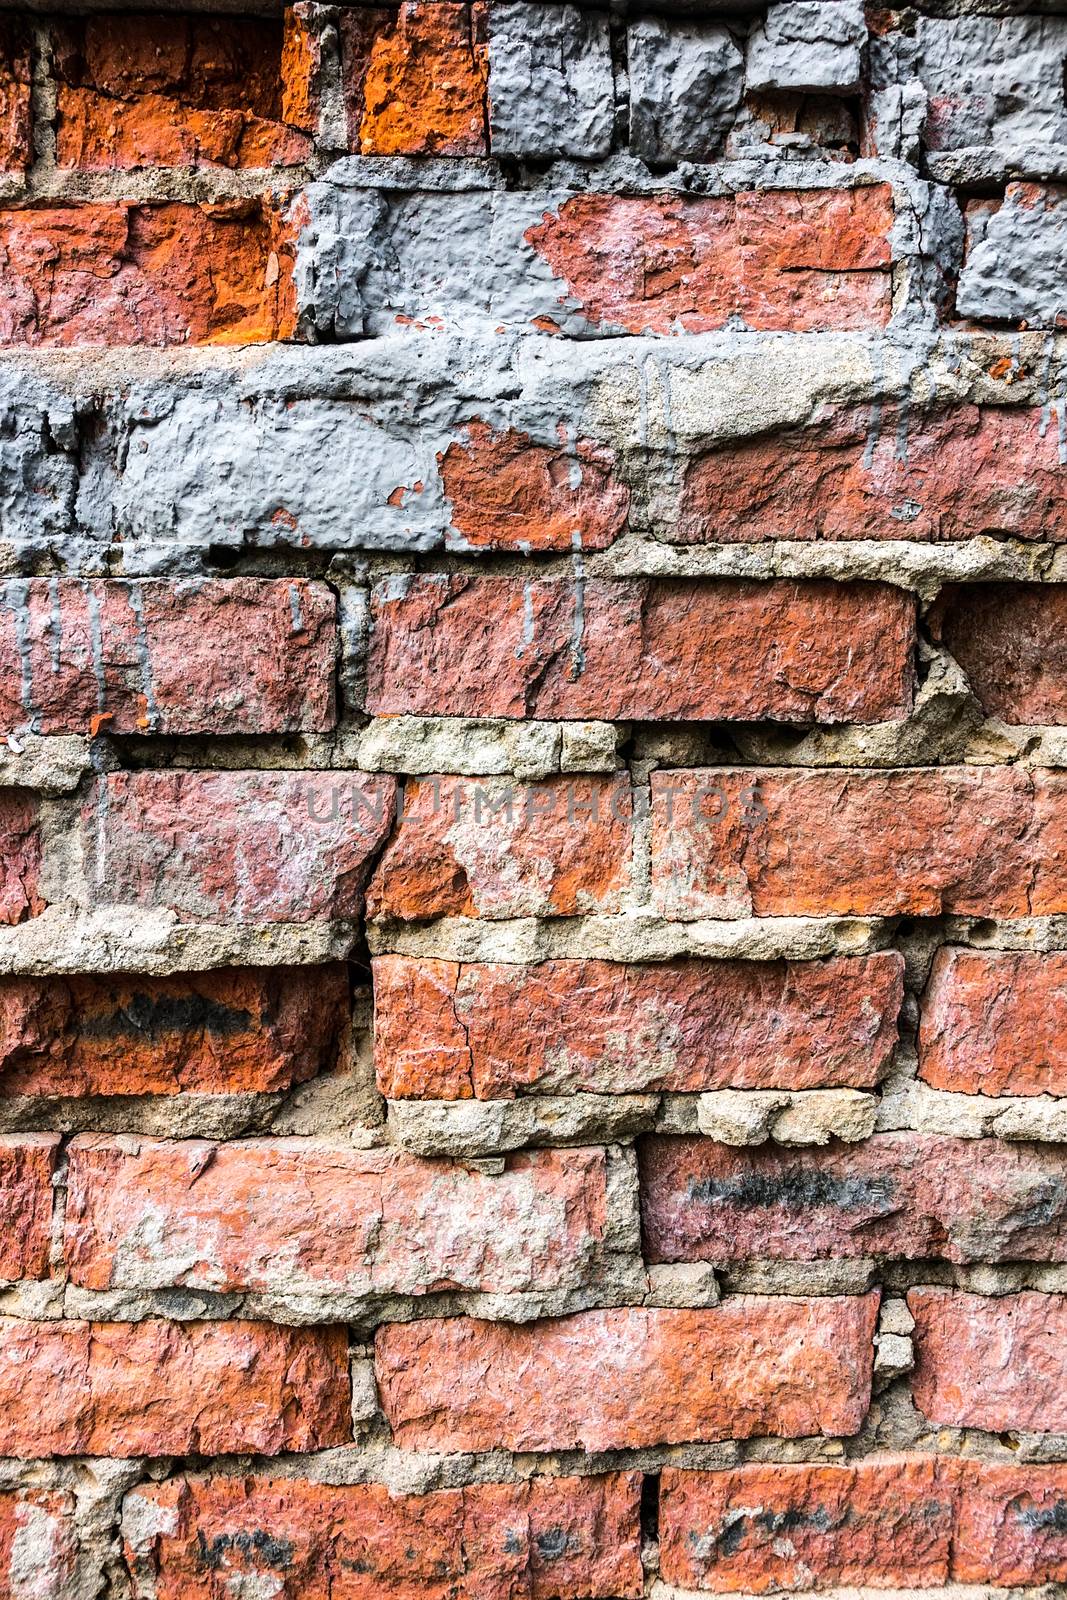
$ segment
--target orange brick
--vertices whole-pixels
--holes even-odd
[[[30,346],[255,343],[285,337],[295,325],[290,246],[276,215],[258,202],[195,205],[175,202],[139,205],[103,202],[1,212],[0,217],[0,345]]]

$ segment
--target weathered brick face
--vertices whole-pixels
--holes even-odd
[[[0,217],[0,281],[6,306],[0,322],[0,344],[19,346],[146,344],[257,343],[284,336],[292,327],[289,243],[275,216],[256,201],[196,205],[99,203],[4,211]]]
[[[888,242],[892,213],[889,189],[881,187],[847,192],[742,193],[733,200],[630,200],[604,196],[574,197],[525,236],[568,288],[589,321],[635,333],[704,332],[721,327],[734,315],[754,329],[834,329],[881,326],[889,316]]]
[[[53,580],[8,581],[0,590],[0,718],[8,728],[24,724],[37,733],[111,733],[224,734],[329,730],[336,717],[332,665],[336,646],[336,612],[333,594],[322,585],[237,579],[227,583],[129,584]]]
[[[677,1600],[698,1594],[1051,1598],[1067,1588],[1067,417],[1067,19],[1054,8],[962,0],[887,11],[848,0],[373,0],[357,4],[20,0],[0,22],[0,1600]]]
[[[299,71],[298,47],[285,56],[281,21],[242,17],[134,15],[101,15],[57,23],[52,38],[57,80],[56,160],[59,166],[92,171],[185,166],[265,167],[301,162],[312,153],[312,141],[286,103],[285,67]]]

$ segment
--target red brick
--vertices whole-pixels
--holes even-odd
[[[317,968],[229,969],[161,977],[0,978],[0,1097],[278,1092],[333,1067],[349,1008],[348,971],[340,964]]]
[[[283,102],[283,26],[282,19],[122,14],[68,20],[53,27],[57,83],[56,157],[59,167],[92,170],[185,166],[264,167],[307,160],[314,148],[301,123],[289,127]]]
[[[1006,1464],[974,1461],[960,1464],[960,1498],[952,1577],[960,1583],[991,1583],[1000,1587],[1067,1583],[1067,1469],[1062,1465]]]
[[[342,1328],[285,1328],[259,1322],[195,1322],[186,1324],[149,1320],[136,1323],[38,1322],[6,1320],[0,1326],[0,1453],[18,1458],[91,1454],[121,1457],[249,1452],[271,1454],[339,1445],[351,1436],[347,1336]]]
[[[639,1523],[640,1477],[632,1472],[592,1477],[537,1478],[519,1484],[484,1484],[396,1498],[379,1483],[339,1487],[289,1478],[238,1477],[180,1478],[140,1485],[126,1496],[126,1559],[135,1580],[142,1578],[154,1600],[212,1600],[246,1586],[306,1600],[364,1600],[387,1593],[391,1600],[628,1600],[643,1593]]]
[[[857,190],[769,191],[741,193],[734,197],[681,197],[629,198],[603,194],[575,195],[525,234],[526,239],[568,287],[590,323],[634,333],[697,333],[718,329],[738,315],[753,329],[805,330],[883,326],[890,316],[889,239],[893,216],[890,188],[881,185]]]
[[[39,887],[41,864],[41,843],[38,828],[39,813],[37,799],[25,790],[0,790],[0,925],[15,925],[38,915],[46,906]]]
[[[44,1279],[48,1275],[53,1199],[52,1177],[60,1140],[59,1134],[0,1134],[0,1208],[5,1222],[0,1239],[0,1280]]]
[[[1057,585],[977,585],[943,590],[930,617],[931,635],[944,643],[966,672],[970,684],[986,713],[1011,724],[1049,725],[1067,723],[1067,588]]]
[[[449,1289],[509,1292],[579,1286],[589,1276],[606,1232],[606,1170],[604,1150],[539,1151],[510,1157],[499,1176],[393,1151],[365,1151],[322,1139],[251,1139],[233,1143],[138,1140],[91,1135],[72,1141],[64,1255],[73,1282],[90,1289],[190,1287],[224,1292],[249,1291],[425,1294]]]
[[[443,0],[405,0],[396,8],[371,8],[367,15],[342,13],[343,68],[351,147],[365,155],[426,155],[477,156],[486,154],[487,88],[487,6],[479,0],[469,4]]]
[[[0,345],[33,346],[257,343],[285,337],[295,325],[290,246],[277,218],[257,201],[197,205],[174,202],[141,205],[105,202],[0,212]]]
[[[911,1384],[917,1407],[934,1423],[996,1431],[1015,1430],[1067,1433],[1067,1296],[1026,1292],[993,1298],[941,1289],[914,1289],[906,1297],[914,1318],[917,1367]]]
[[[375,853],[389,832],[395,789],[393,778],[357,773],[267,771],[159,771],[119,772],[100,778],[83,815],[94,901],[99,904],[129,903],[172,910],[184,917],[205,921],[302,922],[319,918],[354,918],[362,912],[363,888]]]
[[[21,18],[2,18],[0,22],[0,172],[23,172],[30,163],[32,155],[31,78],[30,38],[26,21]]]
[[[1067,1537],[1063,1509],[1067,1499],[1067,1470],[1061,1465],[1041,1466],[939,1457],[887,1456],[852,1465],[754,1464],[717,1472],[667,1470],[662,1474],[659,1524],[661,1573],[666,1581],[691,1589],[720,1593],[822,1590],[841,1586],[923,1588],[955,1583],[988,1583],[998,1587],[1061,1582],[1067,1569]]]
[[[238,577],[221,583],[192,580],[136,583],[52,579],[10,580],[0,585],[0,727],[27,727],[44,734],[83,733],[241,734],[328,731],[337,720],[333,687],[337,633],[335,598],[326,585],[300,580],[277,582]]]
[[[322,68],[321,36],[308,25],[309,14],[314,10],[314,0],[297,0],[285,9],[281,58],[281,119],[287,126],[315,134],[319,120],[319,79]]]
[[[810,1260],[873,1256],[910,1259],[942,1258],[952,1261],[1067,1261],[1067,1217],[1051,1198],[1067,1192],[1067,1154],[1057,1146],[918,1135],[912,1132],[877,1134],[858,1145],[838,1144],[819,1149],[786,1149],[771,1143],[739,1150],[702,1138],[653,1137],[642,1142],[640,1157],[645,1257],[655,1262],[697,1260],[735,1262],[762,1257]]]
[[[737,1296],[710,1310],[600,1309],[561,1319],[518,1326],[459,1318],[382,1326],[375,1339],[379,1393],[396,1442],[402,1447],[428,1451],[606,1449],[773,1434],[788,1436],[855,1433],[861,1426],[868,1406],[877,1293],[869,1296],[810,1300]]]
[[[535,445],[528,434],[512,428],[499,431],[476,419],[467,425],[462,442],[454,441],[439,459],[443,490],[451,505],[451,542],[458,548],[520,549],[534,551],[598,550],[609,547],[626,527],[630,501],[630,489],[615,477],[615,452],[584,438],[571,441],[562,425],[557,446]]]
[[[442,916],[473,916],[499,919],[523,916],[566,916],[619,910],[630,881],[632,841],[632,794],[627,776],[552,780],[533,785],[431,776],[406,785],[402,820],[371,881],[367,896],[368,915],[375,919],[426,920]]]
[[[375,589],[367,707],[377,713],[562,718],[823,721],[871,722],[904,717],[910,712],[914,677],[915,602],[902,591],[875,584],[630,582],[427,575],[402,582],[388,578]]]
[[[693,460],[685,469],[678,521],[670,535],[674,543],[723,543],[786,539],[870,539],[953,540],[997,533],[1053,541],[1063,538],[1067,508],[1067,469],[1060,460],[1057,430],[1040,408],[962,406],[930,413],[879,405],[830,412],[808,427],[726,443]]]
[[[890,1458],[854,1466],[755,1464],[720,1472],[665,1471],[661,1480],[660,1531],[661,1572],[665,1581],[685,1588],[721,1593],[760,1593],[858,1586],[910,1589],[942,1585],[949,1579],[955,1508],[952,1475],[935,1459]]]
[[[653,773],[653,897],[661,913],[681,918],[837,914],[1014,916],[1067,911],[1067,792],[1058,773],[1029,774],[1012,768],[957,767],[884,771],[814,771],[798,769],[716,769]]]
[[[372,962],[375,994],[375,1051],[379,1088],[389,1098],[509,1098],[518,1093],[694,1092],[725,1088],[875,1087],[883,1073],[897,1038],[897,1021],[903,994],[903,958],[886,952],[866,958],[797,963],[712,961],[633,966],[592,960],[547,961],[537,965],[459,963],[383,955]]]
[[[920,1077],[936,1088],[967,1094],[1004,1095],[1067,1094],[1067,954],[993,953],[947,948],[937,951],[923,1000],[919,1039]]]
[[[74,1596],[79,1592],[77,1584],[78,1545],[74,1519],[76,1503],[74,1495],[66,1490],[23,1488],[0,1493],[0,1590],[12,1600],[49,1600],[53,1597]]]

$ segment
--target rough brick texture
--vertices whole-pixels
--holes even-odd
[[[579,1283],[605,1233],[605,1164],[603,1151],[545,1151],[509,1158],[506,1171],[496,1176],[388,1152],[360,1152],[319,1140],[251,1140],[219,1145],[204,1140],[137,1143],[91,1135],[72,1143],[64,1254],[74,1282],[94,1289],[192,1287],[220,1291],[263,1290],[428,1293],[448,1288],[512,1291]]]
[[[1067,1585],[1067,1009],[1067,17],[1047,0],[943,0],[895,10],[848,0],[164,0],[14,0],[0,18],[0,1600],[677,1600],[700,1593],[1052,1597]]]
[[[890,191],[883,186],[858,190],[739,194],[735,199],[625,199],[596,195],[574,197],[525,236],[569,291],[590,323],[633,333],[703,332],[722,327],[730,317],[739,316],[752,329],[837,329],[881,326],[889,316],[888,237],[893,221]]]
[[[16,790],[0,790],[0,924],[16,924],[43,911],[45,903],[40,894],[41,841],[38,827],[39,809],[35,798],[28,793]]]
[[[339,1597],[377,1589],[403,1600],[622,1600],[642,1595],[639,1530],[640,1480],[636,1474],[617,1473],[598,1477],[535,1479],[525,1484],[486,1484],[419,1495],[392,1495],[381,1485],[337,1487],[289,1478],[180,1478],[140,1487],[127,1498],[126,1548],[132,1571],[156,1600],[213,1600],[220,1569],[228,1582],[294,1588],[307,1597]]]
[[[283,62],[296,74],[300,65],[298,47],[284,57],[282,21],[242,17],[133,16],[95,16],[59,23],[52,34],[58,84],[56,150],[57,165],[90,170],[193,166],[262,167],[301,162],[312,153],[312,140],[295,125],[286,100]]]
[[[36,1322],[12,1320],[0,1329],[0,1392],[4,1397],[0,1447],[9,1456],[226,1454],[243,1451],[271,1454],[341,1444],[350,1433],[347,1343],[343,1329],[288,1329],[255,1322]],[[45,1408],[34,1400],[44,1390],[53,1398]]]
[[[940,1257],[955,1261],[1067,1260],[1067,1222],[1057,1200],[1065,1185],[1065,1157],[1055,1148],[904,1134],[875,1134],[863,1143],[816,1150],[784,1150],[771,1144],[741,1151],[704,1139],[652,1138],[641,1149],[642,1203],[646,1255],[653,1261],[743,1261],[751,1256],[815,1259],[873,1255],[917,1259]]]
[[[630,880],[632,795],[626,778],[577,778],[569,782],[550,780],[538,785],[475,783],[437,776],[406,788],[402,820],[381,861],[368,890],[368,915],[381,919],[420,920],[443,915],[500,918],[519,916],[571,916],[588,911],[618,911]]]
[[[1067,961],[1062,955],[994,954],[947,948],[936,954],[924,1003],[919,1039],[921,1077],[936,1088],[971,1094],[1006,1095],[1063,1094],[1067,1088],[1067,1041],[1061,1043],[1067,999]]]
[[[86,842],[91,854],[95,900],[101,904],[125,903],[170,909],[189,920],[287,922],[359,915],[370,861],[390,829],[394,782],[361,773],[343,774],[255,772],[146,772],[116,774],[100,780],[84,818]]]
[[[80,583],[67,580],[10,581],[0,588],[0,723],[11,729],[23,725],[38,733],[158,733],[176,735],[323,731],[332,726],[335,714],[332,668],[336,645],[334,596],[322,584],[236,581],[217,583]]]
[[[986,713],[1011,724],[1061,724],[1067,721],[1067,663],[1063,642],[1067,595],[1061,587],[979,585],[943,591],[933,620],[937,638],[942,639],[966,673],[971,686]]]
[[[793,539],[968,539],[979,533],[1008,534],[1035,540],[1060,540],[1067,480],[1058,433],[1042,409],[967,406],[926,412],[892,406],[826,410],[818,422],[802,429],[759,435],[700,454],[686,467],[675,539],[686,544]]]
[[[386,956],[374,961],[376,1009],[375,1043],[379,1085],[389,1097],[490,1099],[524,1093],[675,1091],[758,1088],[874,1087],[890,1057],[902,995],[902,971],[898,956],[891,954],[822,963],[681,963],[670,965],[619,966],[597,961],[549,961],[536,966],[482,965]]]
[[[11,1280],[47,1277],[50,1246],[53,1203],[52,1177],[59,1144],[58,1135],[0,1135],[0,1194],[3,1200],[4,1232],[0,1245],[0,1279]]]
[[[862,914],[935,916],[940,913],[1016,915],[1067,911],[1067,862],[1062,854],[1067,817],[1067,788],[1060,773],[1028,774],[1007,769],[961,767],[885,773],[712,770],[653,774],[653,894],[660,910],[680,917]]]
[[[606,1449],[767,1433],[794,1436],[855,1432],[867,1411],[877,1296],[804,1301],[739,1297],[711,1311],[641,1310],[590,1312],[559,1321],[515,1327],[460,1318],[382,1327],[377,1336],[376,1366],[383,1404],[397,1442],[409,1448],[491,1449],[501,1444],[514,1450]]]
[[[1065,1487],[1064,1467],[997,1465],[965,1460],[900,1456],[852,1466],[753,1465],[716,1473],[669,1470],[663,1474],[660,1524],[662,1569],[665,1577],[687,1588],[718,1593],[754,1593],[858,1586],[927,1589],[947,1582],[1013,1584],[1061,1582],[1067,1550],[1058,1510]]]
[[[115,202],[4,211],[0,216],[0,283],[5,307],[0,322],[0,344],[18,346],[216,343],[257,343],[284,336],[292,327],[290,252],[277,219],[258,201],[192,205],[174,202],[142,205]]]
[[[283,1089],[332,1067],[348,1012],[349,987],[345,970],[340,964],[313,969],[229,970],[150,978],[0,978],[0,1096],[135,1095],[145,1094],[267,1092]]]
[[[907,715],[911,703],[914,617],[908,596],[862,586],[623,584],[454,578],[417,579],[401,592],[389,580],[375,593],[368,704],[377,713],[562,718],[710,719],[874,722]]]
[[[1067,1428],[1067,1406],[1064,1399],[1064,1352],[1063,1329],[1067,1320],[1067,1300],[1064,1296],[1026,1292],[997,1298],[933,1289],[915,1289],[908,1294],[908,1304],[916,1323],[917,1366],[913,1386],[916,1405],[931,1421],[991,1430],[1018,1428],[1055,1433]]]
[[[487,51],[485,41],[487,7],[482,0],[403,0],[399,7],[371,7],[365,15],[355,10],[342,18],[345,93],[352,148],[366,155],[420,155],[477,156],[485,153]]]

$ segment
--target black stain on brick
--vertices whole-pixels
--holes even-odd
[[[233,1037],[249,1030],[254,1020],[248,1011],[229,1007],[196,994],[184,996],[153,995],[137,992],[123,1007],[104,1015],[89,1017],[80,1024],[79,1032],[86,1038],[154,1038],[177,1033],[204,1032],[220,1038]]]
[[[799,1212],[820,1208],[888,1214],[893,1208],[896,1183],[889,1177],[841,1177],[822,1170],[797,1170],[772,1174],[754,1172],[727,1179],[707,1178],[691,1179],[687,1187],[687,1198],[691,1203],[703,1205],[730,1204],[747,1209],[778,1208]]]
[[[691,1532],[687,1541],[696,1559],[706,1563],[718,1556],[729,1557],[737,1553],[752,1536],[759,1536],[759,1541],[802,1531],[828,1533],[841,1524],[833,1519],[825,1508],[817,1507],[810,1511],[793,1508],[779,1512],[764,1510],[755,1513],[744,1511],[728,1512],[719,1531],[702,1534]]]
[[[561,1527],[555,1527],[537,1535],[535,1539],[535,1544],[539,1555],[544,1562],[555,1562],[567,1553],[569,1546],[569,1541],[566,1533]]]
[[[1051,1505],[1044,1507],[1031,1506],[1019,1508],[1016,1513],[1018,1522],[1030,1532],[1052,1532],[1058,1534],[1067,1534],[1067,1501],[1058,1500]]]
[[[229,1553],[236,1552],[269,1568],[286,1569],[292,1564],[293,1548],[289,1541],[277,1538],[262,1528],[251,1531],[217,1535],[209,1540],[201,1530],[197,1532],[198,1554],[201,1565],[211,1570],[218,1570]]]

